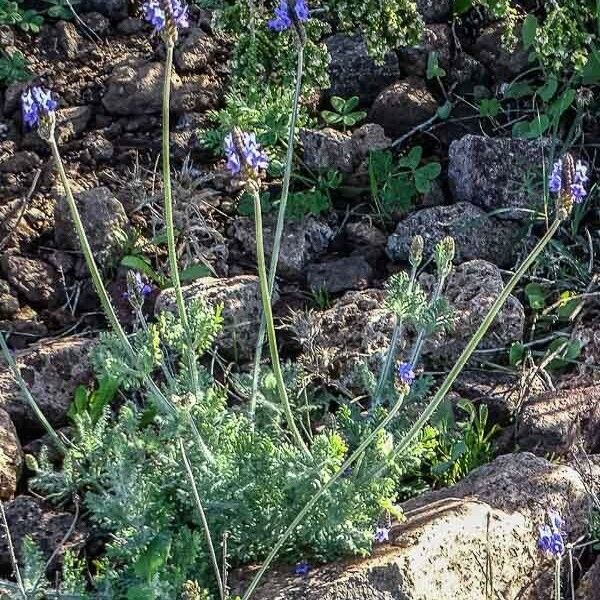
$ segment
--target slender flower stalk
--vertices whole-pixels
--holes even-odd
[[[235,127],[225,140],[225,153],[227,157],[227,165],[232,175],[243,178],[247,192],[252,196],[254,204],[257,265],[261,298],[264,315],[273,371],[276,381],[279,398],[283,407],[289,429],[298,446],[310,457],[310,453],[296,425],[287,393],[279,355],[271,303],[271,296],[265,258],[262,213],[260,198],[260,171],[268,166],[267,157],[258,144],[254,134],[246,133]]]
[[[58,434],[49,422],[33,397],[28,387],[21,374],[18,366],[5,341],[4,335],[0,332],[0,348],[16,382],[23,396],[29,405],[32,411],[59,451],[64,455],[67,450],[66,446]]]
[[[272,249],[269,270],[269,296],[272,297],[282,241],[292,171],[296,125],[298,116],[304,65],[304,44],[305,36],[298,35],[298,43],[297,64],[294,95],[292,102],[292,109],[289,123],[286,158],[281,195]],[[255,353],[252,388],[249,411],[252,421],[255,414],[260,372],[260,367],[266,332],[266,321],[264,311],[261,318]]]

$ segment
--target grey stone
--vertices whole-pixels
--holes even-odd
[[[496,215],[500,218],[506,218],[526,220],[530,218],[530,210],[536,208],[535,203],[525,184],[530,175],[540,172],[543,164],[545,142],[532,141],[509,138],[493,138],[469,134],[451,143],[449,154],[448,177],[451,191],[456,201],[463,202],[470,202],[488,211],[506,209]]]
[[[431,255],[437,243],[446,236],[454,237],[456,245],[456,263],[478,258],[484,259],[503,267],[512,265],[520,236],[520,227],[509,222],[502,222],[490,217],[481,209],[467,202],[461,202],[448,206],[439,206],[423,209],[411,214],[397,225],[395,232],[388,238],[387,253],[392,260],[407,262],[412,238],[419,233],[424,239],[424,256]]]
[[[439,65],[448,72],[451,64],[450,55],[450,42],[452,33],[450,27],[445,24],[433,24],[425,27],[422,33],[420,44],[410,47],[402,47],[398,49],[399,63],[403,74],[420,77],[426,77],[428,57],[430,53],[435,52],[437,56]]]
[[[106,33],[110,26],[110,22],[105,16],[98,12],[89,12],[82,16],[82,19],[87,27],[89,27],[92,31],[98,35],[102,35]]]
[[[15,427],[8,413],[4,410],[0,408],[0,500],[3,501],[11,500],[16,494],[19,481],[22,473],[24,460],[21,445],[19,441]]]
[[[16,314],[19,310],[19,302],[17,297],[13,293],[8,283],[4,280],[0,279],[0,318],[10,318]]]
[[[286,224],[282,240],[278,265],[278,274],[288,277],[295,278],[301,277],[307,264],[319,257],[326,251],[334,236],[332,228],[322,219],[310,216],[300,221],[291,221]],[[249,255],[256,257],[254,220],[240,216],[233,223],[233,236]],[[268,261],[271,254],[275,229],[275,219],[265,219],[263,232],[264,232],[265,253]]]
[[[524,49],[520,41],[514,49],[509,49],[504,41],[506,23],[501,20],[486,28],[476,42],[472,51],[473,55],[488,68],[497,81],[509,81],[526,69],[529,65],[529,52]],[[521,40],[518,34],[516,39]]]
[[[110,160],[114,154],[114,146],[101,132],[90,132],[84,140],[84,146],[89,152],[91,157],[98,162]]]
[[[0,163],[0,172],[3,173],[24,174],[33,171],[41,165],[41,158],[36,153],[29,151],[20,151],[8,157]]]
[[[600,557],[598,557],[592,566],[584,575],[579,582],[576,593],[575,600],[600,600]]]
[[[396,55],[391,52],[387,54],[382,65],[377,65],[368,54],[365,42],[360,36],[350,36],[342,34],[335,34],[326,40],[326,45],[331,57],[329,69],[331,85],[329,94],[346,98],[358,96],[362,103],[368,104],[372,102],[377,95],[382,89],[400,78],[400,72]]]
[[[240,360],[249,360],[254,355],[262,309],[258,278],[250,275],[242,275],[230,278],[201,278],[182,289],[186,302],[199,301],[214,308],[219,305],[223,306],[223,329],[217,338],[216,343],[218,348],[230,356]],[[166,289],[158,296],[155,306],[155,314],[165,311],[177,312],[173,289]],[[279,297],[275,290],[273,297],[275,303]]]
[[[136,116],[160,113],[162,105],[162,88],[164,76],[164,64],[159,62],[141,63],[138,60],[115,67],[108,81],[107,90],[102,99],[102,103],[107,111],[112,114],[122,116]],[[177,113],[182,113],[194,111],[202,111],[215,106],[218,98],[219,91],[217,82],[206,75],[196,75],[183,79],[174,71],[171,78],[171,109]]]
[[[349,242],[357,246],[376,247],[384,247],[387,241],[386,235],[378,228],[373,224],[372,219],[365,218],[360,221],[352,223],[348,223],[345,228],[345,232]]]
[[[90,106],[85,105],[83,106],[77,106],[60,109],[56,112],[57,132],[57,141],[61,144],[66,142],[74,138],[78,138],[86,130],[92,115],[92,110]]]
[[[128,4],[127,0],[82,0],[78,7],[81,12],[86,12],[97,11],[115,21],[126,18],[128,14]]]
[[[78,385],[87,385],[93,378],[89,357],[89,353],[94,344],[93,340],[72,337],[49,342],[44,342],[26,351],[17,354],[16,358],[19,369],[33,396],[50,424],[56,427],[66,424],[67,412],[73,400],[75,390]],[[0,367],[0,406],[9,413],[19,432],[26,432],[28,437],[44,431],[30,407],[22,397],[20,390],[7,366],[2,365]]]
[[[106,187],[99,187],[76,194],[75,199],[95,258],[101,267],[107,266],[122,247],[122,232],[127,229],[129,222],[122,205]],[[80,245],[71,218],[70,212],[65,198],[61,197],[57,204],[55,214],[56,223],[55,228],[55,242],[60,249],[80,250]]]
[[[30,307],[25,306],[20,308],[18,312],[11,316],[10,319],[0,320],[0,330],[9,335],[8,344],[10,348],[18,350],[26,347],[48,334],[48,329],[45,323],[39,317],[36,311]],[[1,403],[1,391],[0,393],[0,405]]]
[[[76,525],[66,544],[63,544],[63,540],[73,524],[74,516],[70,513],[56,510],[40,499],[29,496],[22,495],[5,505],[6,518],[17,560],[22,564],[23,557],[22,548],[25,536],[29,536],[36,544],[46,560],[57,550],[57,560],[59,564],[66,549],[76,550],[84,544],[85,538],[85,533],[80,523]],[[12,568],[12,563],[5,528],[0,529],[0,565],[4,568]]]
[[[315,291],[325,290],[329,293],[338,293],[344,291],[355,289],[363,289],[367,288],[373,277],[373,269],[363,255],[329,260],[321,263],[312,264],[307,267],[307,283],[310,288]]]
[[[138,33],[144,29],[144,23],[142,19],[131,17],[127,17],[118,23],[117,28],[118,32],[125,35],[132,35]]]
[[[410,77],[391,85],[382,91],[377,97],[371,109],[369,116],[369,121],[380,124],[388,135],[395,138],[401,135],[435,115],[438,107],[437,102],[423,81],[418,78]]]
[[[200,28],[196,27],[190,29],[184,33],[181,41],[176,47],[174,55],[175,66],[182,72],[197,71],[204,68],[212,60],[216,53],[217,47],[213,37]]]
[[[350,136],[346,134],[331,128],[325,128],[321,130],[316,130],[300,129],[300,137],[302,144],[304,161],[309,168],[318,170],[335,169],[345,173],[350,173],[353,169],[353,160]]]
[[[550,600],[553,563],[537,549],[538,527],[546,521],[549,507],[569,516],[567,537],[574,540],[585,531],[586,516],[593,503],[578,472],[568,466],[558,465],[528,453],[502,455],[489,464],[474,471],[456,485],[439,491],[427,493],[401,505],[407,520],[391,527],[389,544],[377,548],[372,556],[362,560],[350,559],[311,569],[310,577],[294,577],[288,568],[273,571],[255,593],[257,600],[482,600],[489,589],[490,572],[486,564],[492,564],[494,589],[498,598],[519,598],[523,600]]]
[[[427,23],[445,21],[449,16],[451,8],[450,4],[451,4],[450,0],[417,0],[417,9]]]
[[[60,21],[55,26],[56,30],[58,47],[63,50],[67,58],[73,59],[77,56],[80,50],[80,46],[82,39],[75,26],[73,23],[66,21]]]
[[[552,391],[530,396],[524,402],[517,421],[517,442],[521,448],[543,455],[550,453],[557,454],[567,454],[580,446],[589,451],[596,450],[600,441],[600,386]]]
[[[354,164],[355,167],[368,158],[370,152],[378,150],[384,150],[390,148],[392,141],[385,134],[383,127],[374,123],[366,123],[353,131],[351,135],[350,145]]]
[[[30,302],[37,305],[54,306],[60,301],[59,280],[55,269],[49,264],[39,259],[22,257],[16,254],[7,254],[2,261],[2,267],[11,286]]]

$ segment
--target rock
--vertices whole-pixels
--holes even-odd
[[[451,9],[450,0],[416,0],[418,13],[419,12],[426,23],[439,22],[445,21],[448,17]]]
[[[600,363],[600,324],[597,320],[587,321],[584,320],[576,326],[573,335],[582,345],[581,355],[578,360],[577,369],[577,374],[569,379],[568,387],[588,386],[596,384],[600,384],[600,373],[597,368]]]
[[[15,112],[20,107],[21,95],[27,88],[28,84],[23,82],[15,81],[6,86],[4,97],[4,104],[3,111],[4,115],[8,116]]]
[[[30,302],[34,304],[55,306],[59,301],[61,294],[59,287],[60,283],[57,272],[50,264],[38,259],[22,257],[16,254],[9,254],[2,259],[2,267],[11,286],[21,294]]]
[[[374,123],[368,123],[358,128],[351,134],[341,132],[331,128],[326,128],[319,130],[300,129],[300,137],[303,147],[303,160],[309,168],[320,170],[335,169],[345,173],[350,173],[367,158],[371,151],[385,149],[391,147],[391,140],[386,136],[382,127]]]
[[[0,408],[0,501],[7,501],[12,499],[16,494],[23,467],[23,455],[21,445],[19,441],[15,427],[10,418],[9,414],[4,410]]]
[[[99,265],[106,267],[120,250],[122,245],[122,231],[128,227],[129,223],[122,205],[106,187],[99,187],[76,194],[75,199],[95,258]],[[66,249],[79,250],[80,246],[65,198],[61,197],[57,204],[55,214],[55,242],[59,248]]]
[[[311,169],[323,170],[330,169],[335,169],[345,173],[349,173],[353,171],[353,161],[350,137],[348,134],[329,128],[325,128],[321,130],[316,130],[300,129],[300,138],[303,148],[303,157],[307,167]]]
[[[394,138],[400,136],[419,124],[432,117],[436,112],[439,105],[422,80],[418,78],[410,77],[391,85],[382,91],[375,100],[370,112],[369,121],[380,124],[388,135]]]
[[[19,310],[19,302],[17,297],[13,293],[8,283],[0,278],[0,318],[3,319],[13,317]]]
[[[100,36],[105,34],[110,27],[110,22],[105,16],[98,12],[89,12],[82,16],[82,20],[88,28],[96,34]]]
[[[108,161],[114,156],[114,146],[101,132],[90,132],[83,141],[84,146],[89,152],[93,160],[100,162]]]
[[[509,138],[493,138],[469,134],[451,143],[449,154],[448,178],[451,191],[457,202],[470,202],[488,211],[497,211],[501,209],[510,209],[495,216],[502,218],[528,220],[531,214],[518,209],[532,210],[532,197],[524,183],[530,177],[532,172],[540,172],[543,159],[543,147],[545,143]]]
[[[20,151],[8,157],[0,163],[0,173],[8,173],[21,174],[33,171],[41,165],[41,159],[35,152],[27,151]]]
[[[584,575],[580,581],[577,590],[575,600],[600,600],[600,557],[598,557],[592,566]]]
[[[143,20],[139,18],[128,17],[124,19],[118,23],[117,28],[118,32],[125,35],[133,35],[138,33],[143,30],[145,25]]]
[[[59,21],[55,27],[57,38],[58,47],[63,50],[68,59],[73,59],[78,55],[82,39],[73,23],[66,21]]]
[[[164,74],[164,65],[159,62],[144,63],[134,62],[118,66],[114,69],[108,82],[107,90],[101,101],[108,112],[114,115],[125,116],[136,116],[160,113],[162,105],[162,89]],[[171,79],[172,93],[171,109],[177,113],[196,111],[203,111],[216,105],[217,95],[216,82],[206,75],[195,75],[184,80],[174,72]]]
[[[366,123],[352,132],[351,137],[350,144],[354,165],[355,167],[368,158],[370,152],[378,150],[384,150],[390,148],[392,141],[385,135],[385,131],[381,126],[374,123]]]
[[[15,42],[14,32],[12,30],[8,25],[2,25],[0,28],[0,47],[6,48],[9,47],[14,46]]]
[[[428,57],[430,53],[435,52],[437,56],[439,65],[448,72],[451,64],[450,50],[451,30],[449,26],[445,24],[434,24],[424,28],[421,37],[421,41],[419,45],[410,47],[402,47],[398,49],[399,63],[403,74],[424,78],[427,73],[427,67]]]
[[[350,243],[357,246],[376,247],[381,247],[385,246],[387,239],[384,233],[374,225],[371,219],[364,218],[360,221],[347,224],[345,228],[346,237]]]
[[[81,12],[88,12],[97,11],[115,21],[125,19],[128,15],[128,0],[82,0],[78,7]]]
[[[324,220],[310,216],[298,221],[291,221],[286,224],[282,240],[278,265],[278,274],[292,278],[301,278],[306,265],[323,254],[327,249],[334,236],[334,232]],[[235,219],[232,226],[234,239],[243,247],[245,252],[254,257],[256,256],[254,220],[243,217]],[[275,219],[265,219],[263,230],[264,234],[265,252],[268,261],[270,259],[275,229]]]
[[[92,115],[92,110],[90,106],[76,106],[67,108],[59,109],[56,114],[57,126],[57,140],[59,144],[63,144],[72,139],[80,137],[86,130]]]
[[[316,264],[312,264],[307,267],[307,283],[310,289],[316,292],[324,290],[329,293],[338,293],[344,291],[355,289],[363,289],[367,288],[373,277],[373,269],[363,255],[335,259]]]
[[[29,307],[25,306],[7,320],[0,320],[0,331],[4,332],[10,336],[7,342],[10,348],[17,349],[23,349],[40,338],[48,334],[48,329],[45,323],[39,317],[36,311]]]
[[[397,56],[391,52],[387,54],[382,65],[377,65],[368,54],[365,42],[359,35],[351,36],[336,33],[325,41],[331,58],[329,70],[331,84],[329,95],[347,98],[357,95],[363,104],[370,104],[381,90],[400,78],[400,73]]]
[[[487,67],[497,81],[511,81],[529,66],[529,52],[525,50],[519,41],[515,49],[509,49],[504,39],[506,24],[500,20],[485,29],[482,34],[477,40],[471,52],[477,59]],[[518,33],[516,39],[520,39]]]
[[[424,240],[424,256],[430,256],[437,242],[449,235],[453,237],[456,243],[456,263],[478,258],[490,261],[502,267],[512,266],[520,237],[520,227],[506,222],[500,222],[489,216],[481,209],[467,202],[459,202],[452,205],[426,208],[413,213],[397,225],[395,232],[388,238],[387,253],[393,261],[408,262],[411,242],[414,235],[421,234]]]
[[[425,344],[423,351],[424,359],[433,365],[448,366],[454,363],[482,321],[496,299],[504,288],[504,283],[498,267],[484,260],[471,260],[460,265],[450,274],[444,294],[455,311],[456,321],[452,331],[447,334],[435,334]],[[510,295],[485,337],[479,345],[478,350],[504,347],[511,343],[522,339],[525,325],[525,311],[519,300]],[[424,275],[419,279],[425,288],[433,289],[433,277]],[[474,360],[478,357],[475,353]]]
[[[40,499],[22,495],[5,505],[6,518],[17,560],[22,564],[22,546],[25,536],[31,537],[47,560],[53,552],[58,551],[58,563],[66,550],[82,546],[85,540],[85,534],[79,523],[66,543],[62,544],[63,540],[73,524],[74,516],[67,512],[58,512]],[[7,569],[12,566],[5,528],[0,528],[0,563],[3,568]]]
[[[392,527],[389,544],[377,548],[373,556],[363,560],[340,561],[312,569],[308,578],[291,577],[289,568],[273,572],[254,594],[257,600],[483,600],[493,577],[494,597],[527,600],[550,600],[553,563],[537,549],[538,527],[547,520],[546,510],[552,508],[567,516],[568,540],[574,540],[585,531],[587,514],[592,502],[582,479],[574,469],[552,463],[528,453],[502,455],[488,465],[478,468],[456,485],[439,491],[427,493],[402,505],[407,518],[405,522]]]
[[[186,302],[199,301],[214,308],[219,305],[223,306],[223,315],[224,323],[223,328],[216,341],[218,348],[222,351],[241,360],[251,359],[254,355],[262,309],[258,278],[250,275],[242,275],[230,278],[200,278],[193,283],[182,288]],[[155,314],[165,311],[177,312],[173,289],[166,289],[158,296],[155,306]],[[279,295],[275,292],[273,298],[273,303],[277,301]]]
[[[377,289],[369,289],[358,292],[347,292],[328,310],[294,314],[290,328],[303,349],[302,360],[312,372],[317,373],[329,383],[344,389],[362,390],[364,384],[356,369],[366,362],[373,372],[378,372],[388,347],[394,324],[394,316],[385,306],[385,291]],[[461,264],[450,276],[444,293],[455,312],[456,323],[452,333],[437,333],[425,342],[422,355],[426,366],[445,368],[453,365],[503,288],[503,283],[499,268],[483,260],[474,260]],[[524,309],[517,299],[511,295],[478,348],[483,349],[502,347],[511,342],[522,338],[525,319]],[[433,290],[433,276],[423,275],[419,280],[426,290]],[[407,330],[405,337],[407,352],[415,335],[413,330]]]
[[[73,400],[75,390],[79,384],[87,385],[93,378],[88,354],[95,343],[87,338],[72,337],[49,342],[44,342],[35,347],[17,355],[17,363],[32,395],[50,424],[57,427],[65,424],[67,412]],[[29,439],[42,432],[43,429],[26,401],[21,397],[21,393],[8,367],[0,366],[0,406],[9,413],[18,431]]]
[[[517,442],[521,448],[543,455],[548,453],[567,454],[580,445],[589,451],[596,450],[600,441],[600,386],[564,390],[551,391],[529,397],[524,402],[517,421]]]
[[[176,47],[174,55],[174,59],[177,69],[183,72],[197,71],[204,68],[213,58],[217,50],[217,45],[212,37],[200,28],[196,27],[188,30],[183,34],[183,39]]]

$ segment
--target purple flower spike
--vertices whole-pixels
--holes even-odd
[[[148,297],[152,293],[153,289],[151,285],[143,279],[141,273],[136,273],[134,277],[135,286],[138,293],[143,297]]]
[[[562,188],[562,160],[560,159],[554,163],[553,168],[551,174],[549,178],[549,188],[550,192],[555,193],[559,193]]]
[[[581,204],[587,195],[587,191],[584,186],[589,180],[587,173],[588,167],[578,159],[573,175],[573,180],[570,186],[570,192],[573,202]],[[556,194],[563,192],[563,160],[559,159],[554,163],[553,168],[548,181],[549,187],[549,191]]]
[[[545,524],[539,528],[538,547],[541,551],[552,557],[557,559],[561,557],[565,550],[565,544],[564,521],[557,511],[549,510],[548,515],[550,525]]]
[[[302,561],[298,563],[297,563],[295,567],[294,572],[296,576],[307,576],[309,572],[310,568],[310,567],[307,561]]]
[[[289,29],[292,25],[292,17],[289,13],[289,6],[287,0],[280,0],[279,4],[275,9],[275,18],[269,21],[268,24],[269,28],[276,31],[283,31]],[[304,22],[308,21],[310,14],[306,0],[296,0],[294,7],[295,16],[300,22]]]
[[[166,25],[166,15],[163,6],[163,2],[169,2],[175,25],[180,28],[187,28],[189,25],[188,6],[183,4],[181,0],[146,0],[143,6],[144,17],[149,23],[153,25],[156,32],[162,32]]]
[[[375,532],[374,537],[375,542],[379,543],[383,543],[387,541],[389,541],[389,529],[385,527],[378,527]]]
[[[248,133],[242,132],[240,142],[241,148],[237,148],[231,133],[227,135],[224,141],[225,154],[227,158],[227,167],[234,176],[240,175],[243,165],[257,175],[259,170],[268,168],[268,158],[265,152],[261,148],[257,141],[254,133]]]
[[[413,365],[407,362],[403,362],[398,365],[397,370],[397,375],[401,382],[405,384],[410,386],[414,382],[415,374]]]
[[[23,118],[28,127],[33,128],[39,123],[40,118],[48,116],[54,113],[59,104],[51,97],[51,92],[40,87],[33,87],[22,93],[21,97]]]

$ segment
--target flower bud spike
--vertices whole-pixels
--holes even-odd
[[[455,243],[453,237],[447,236],[436,245],[435,252],[435,260],[437,267],[439,276],[443,278],[447,277],[450,273],[452,267],[452,263],[455,257]]]
[[[416,235],[412,238],[409,256],[409,261],[411,265],[415,269],[419,267],[421,263],[423,258],[424,242],[423,237],[419,235]]]

